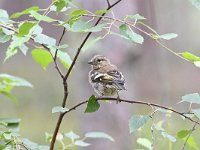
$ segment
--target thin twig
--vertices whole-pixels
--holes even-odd
[[[48,14],[50,11],[51,6],[56,2],[54,0],[45,10],[43,14],[44,16],[48,15]]]
[[[103,19],[107,19],[122,23],[128,25],[130,27],[132,27],[144,34],[148,36],[153,39],[155,38],[152,36],[153,35],[149,33],[136,26],[135,24],[132,24],[124,20],[118,19],[111,17],[107,16],[103,16],[103,17],[99,15],[91,14],[93,15],[89,14],[85,14],[84,16],[91,17],[102,17]],[[172,53],[180,58],[189,62],[192,62],[188,60],[183,57],[178,53],[175,52],[171,49],[166,46],[158,40],[155,41],[162,47],[171,53]],[[157,35],[158,35],[156,31],[151,28],[143,23],[140,22],[140,24],[146,27],[152,31]]]
[[[107,16],[103,16],[92,14],[93,15],[89,14],[86,14],[82,16],[93,17],[102,17],[104,19],[114,20],[114,21],[122,23],[132,27],[143,33],[152,38],[152,35],[149,33],[148,33],[145,31],[136,26],[135,25],[128,22],[124,20],[118,19],[111,17]]]
[[[109,0],[106,0],[107,2],[108,7],[110,7],[111,6]]]
[[[196,123],[195,121],[195,123],[192,128],[185,141],[183,145],[182,150],[184,150],[189,139],[192,134],[195,130],[197,123],[198,125],[199,118]]]
[[[58,43],[58,46],[60,46],[60,44],[63,38],[66,31],[66,28],[64,26],[63,31]],[[54,59],[56,59],[58,50],[57,48],[55,54]]]
[[[191,62],[187,59],[186,59],[177,53],[175,52],[171,49],[166,46],[158,40],[155,41],[162,47],[168,51],[172,53],[180,58],[189,62]]]
[[[57,48],[55,52],[55,56],[53,57],[55,65],[55,66],[61,77],[62,78],[64,78],[64,76],[59,67],[57,63],[57,54],[59,49]],[[64,26],[63,31],[60,38],[58,43],[58,47],[59,47],[62,40],[66,31],[66,29]]]
[[[120,100],[118,101],[131,104],[135,104],[146,105],[152,107],[152,106],[155,107],[161,108],[167,110],[168,110],[179,115],[180,116],[181,116],[190,121],[198,124],[199,126],[200,124],[199,122],[192,119],[186,115],[184,115],[188,113],[186,113],[180,112],[172,108],[161,105],[160,104],[150,103],[142,101],[132,100],[120,99],[108,97],[100,97],[95,99],[98,101],[106,100],[111,101],[115,101]],[[73,110],[74,110],[78,107],[88,102],[88,100],[87,100],[85,101],[84,101],[72,107],[67,111],[64,113],[62,114],[66,114],[72,111]]]

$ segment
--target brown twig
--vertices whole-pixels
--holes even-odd
[[[110,0],[106,0],[107,2],[108,7],[112,6],[111,5],[109,1]]]
[[[153,103],[150,103],[142,101],[132,100],[132,101],[130,100],[120,99],[108,97],[99,97],[101,98],[96,98],[97,101],[107,100],[111,101],[115,101],[120,100],[118,101],[131,104],[135,104],[146,105],[152,107],[156,107],[171,111],[172,112],[178,114],[178,115],[183,117],[190,121],[195,123],[199,125],[200,125],[200,123],[199,122],[192,119],[186,115],[185,114],[187,113],[180,112],[172,108],[157,104]],[[80,106],[87,103],[89,101],[87,100],[85,101],[84,101],[72,107],[67,111],[64,113],[63,113],[64,115],[70,112]]]
[[[192,128],[185,141],[183,145],[182,150],[184,150],[189,139],[192,134],[195,130],[197,123],[198,125],[199,118],[196,123],[195,121],[195,123]]]
[[[68,87],[67,80],[74,66],[79,55],[81,51],[81,50],[89,38],[92,33],[93,32],[89,32],[86,36],[78,49],[76,54],[66,74],[63,78],[64,94],[62,105],[62,107],[65,107],[68,96]],[[53,135],[50,146],[50,150],[53,150],[54,148],[55,143],[57,134],[59,130],[62,120],[65,114],[64,113],[60,113]],[[107,10],[109,10],[120,2],[122,0],[119,0],[113,4],[109,6],[108,6]],[[94,25],[94,26],[98,25],[102,18],[106,13],[105,13],[100,16],[103,16],[99,18]]]
[[[64,78],[64,76],[59,67],[57,63],[57,54],[59,49],[57,48],[55,52],[55,55],[53,57],[55,65],[55,66],[61,77],[62,78]],[[63,38],[66,31],[66,29],[64,26],[62,33],[62,34],[59,40],[58,45],[59,47],[60,45],[60,44]]]
[[[60,44],[63,38],[66,31],[66,28],[64,26],[63,31],[58,43],[58,46],[60,46]],[[57,57],[57,54],[58,50],[57,48],[55,54],[54,59],[58,58]]]

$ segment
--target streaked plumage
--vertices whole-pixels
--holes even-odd
[[[111,64],[109,60],[104,56],[100,55],[96,55],[87,63],[91,64],[92,68],[90,72],[89,73],[89,81],[93,87],[96,93],[101,96],[112,96],[119,93],[118,92],[118,91],[123,90],[125,90],[125,80],[122,74],[115,65]]]

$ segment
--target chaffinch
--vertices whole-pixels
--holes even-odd
[[[125,80],[122,74],[115,65],[111,64],[109,59],[108,59],[104,56],[100,55],[96,55],[87,63],[91,65],[91,70],[89,73],[89,81],[92,86],[97,94],[100,96],[114,96],[116,93],[119,99],[118,91],[122,90],[126,90],[125,87]]]

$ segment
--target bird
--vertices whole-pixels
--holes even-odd
[[[123,75],[122,74],[115,65],[111,63],[109,59],[102,55],[96,55],[87,63],[91,65],[91,69],[88,75],[89,77],[89,81],[92,86],[93,87],[95,92],[100,96],[112,96],[117,95],[117,103],[120,102],[119,94],[118,92],[122,90],[126,90],[125,85],[125,80]]]

